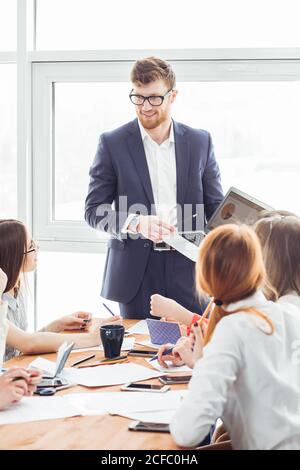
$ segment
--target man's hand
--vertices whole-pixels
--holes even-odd
[[[1,302],[1,298],[6,288],[8,280],[6,273],[0,268],[0,304]]]
[[[149,239],[155,243],[161,242],[165,236],[170,236],[176,229],[176,227],[162,221],[160,217],[156,216],[146,216],[140,215],[140,220],[139,224],[137,228],[137,233],[141,233],[145,238]]]

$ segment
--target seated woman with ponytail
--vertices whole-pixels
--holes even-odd
[[[193,326],[191,338],[180,342],[185,344],[184,350],[193,368],[193,375],[189,385],[189,392],[171,422],[170,429],[176,444],[186,447],[194,447],[204,438],[217,419],[221,418],[230,435],[232,449],[295,449],[300,447],[300,369],[293,345],[298,339],[300,328],[300,317],[298,309],[289,304],[278,304],[267,300],[261,290],[266,282],[266,274],[259,240],[251,228],[231,224],[217,228],[208,234],[200,246],[196,272],[196,280],[198,292],[213,298],[204,314],[210,318],[204,335],[198,323]],[[173,351],[175,361],[184,358]]]

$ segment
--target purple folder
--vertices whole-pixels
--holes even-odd
[[[147,324],[150,336],[151,342],[155,344],[160,345],[168,343],[176,344],[181,335],[180,329],[178,323],[159,321],[161,320],[146,319]]]

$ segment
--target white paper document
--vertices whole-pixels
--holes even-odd
[[[127,337],[129,338],[124,338],[122,345],[121,350],[126,351],[128,351],[134,348],[135,338],[133,337]],[[80,352],[97,351],[101,351],[101,353],[104,349],[102,345],[101,343],[101,345],[94,347],[78,349],[74,349],[70,352],[73,353]]]
[[[149,335],[149,332],[146,320],[142,320],[138,322],[133,326],[126,330],[132,334],[140,334]]]
[[[153,367],[157,370],[164,373],[168,373],[185,372],[192,372],[192,369],[185,365],[177,367],[172,365],[172,363],[167,361],[166,360],[167,364],[170,364],[170,366],[166,368],[161,366],[158,362],[157,360],[150,361],[150,359],[147,359],[147,362]]]
[[[35,421],[46,420],[70,417],[80,415],[79,409],[64,401],[63,397],[58,396],[38,397],[24,397],[21,401],[16,404],[12,405],[6,410],[0,411],[0,425],[6,424],[27,422],[30,421]]]
[[[162,393],[136,392],[113,392],[91,393],[76,393],[63,395],[68,404],[78,409],[82,415],[87,415],[116,414],[124,416],[129,413],[145,412],[150,413],[167,411],[176,409],[180,406],[182,399],[186,396],[187,390],[178,390]]]
[[[166,237],[163,238],[163,241],[167,243],[169,245],[188,258],[195,262],[197,262],[199,251],[199,247],[198,247],[194,244],[190,242],[175,232],[175,233],[170,236]]]
[[[153,423],[157,423],[170,424],[176,412],[176,408],[172,410],[144,412],[128,412],[120,413],[120,417],[121,416],[131,419],[135,421],[139,421]]]
[[[129,382],[141,381],[161,376],[162,373],[154,371],[148,368],[132,363],[127,363],[123,364],[103,365],[95,367],[81,369],[71,368],[64,368],[60,376],[71,382],[88,387],[110,386],[122,384]],[[55,367],[55,363],[40,357],[31,362],[31,366],[44,370],[51,374],[53,374]]]

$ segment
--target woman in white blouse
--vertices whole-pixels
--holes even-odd
[[[26,301],[25,297],[24,274],[36,270],[38,259],[38,247],[33,241],[29,232],[22,222],[14,220],[0,220],[0,267],[6,278],[6,283],[4,289],[0,290],[0,299],[6,302],[7,306],[8,327],[6,341],[5,361],[17,355],[19,351],[29,354],[55,352],[64,341],[74,341],[75,347],[82,348],[96,346],[100,344],[99,325],[84,334],[79,333],[65,335],[61,330],[79,328],[87,324],[86,320],[90,320],[89,313],[81,312],[72,316],[62,318],[54,321],[40,331],[32,333],[26,332],[27,322]],[[101,324],[120,323],[122,318],[116,316],[101,320]],[[49,285],[49,296],[54,294]]]
[[[0,375],[0,410],[4,409],[8,406],[21,400],[23,396],[27,396],[32,395],[35,390],[37,384],[41,379],[41,375],[40,371],[31,369],[32,370],[24,369],[26,368],[15,367],[6,372],[1,375],[2,361],[5,349],[6,337],[8,328],[7,315],[7,303],[3,301],[0,296]],[[4,291],[7,281],[7,277],[0,268],[0,292]]]
[[[201,442],[217,419],[221,418],[226,428],[230,433],[232,448],[237,449],[300,449],[300,371],[297,347],[300,328],[300,319],[299,310],[287,303],[278,304],[267,300],[260,289],[266,282],[266,274],[260,245],[257,237],[252,230],[245,226],[227,225],[213,230],[204,240],[200,247],[196,278],[198,291],[213,298],[209,305],[210,319],[204,335],[199,326],[194,326],[192,338],[189,342],[190,347],[183,347],[186,357],[174,349],[174,356],[194,366],[193,375],[189,387],[189,393],[176,413],[170,426],[172,436],[178,445],[192,447]]]

